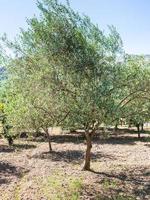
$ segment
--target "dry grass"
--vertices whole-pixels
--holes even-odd
[[[14,148],[9,148],[4,140],[0,140],[0,200],[50,200],[63,200],[106,200],[110,199],[117,200],[150,200],[150,147],[149,138],[143,138],[140,142],[137,138],[137,135],[133,134],[126,134],[102,140],[96,139],[94,142],[92,150],[92,164],[93,172],[89,172],[81,171],[85,149],[84,138],[76,135],[57,135],[53,136],[52,141],[53,148],[54,150],[52,154],[47,153],[48,149],[48,145],[47,142],[35,142],[20,140],[16,141]]]

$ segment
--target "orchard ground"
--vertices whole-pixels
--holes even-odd
[[[128,130],[119,130],[118,135],[111,135],[108,139],[103,139],[96,137],[93,142],[92,155],[92,162],[91,164],[93,171],[81,171],[83,163],[85,149],[86,147],[84,138],[82,134],[65,134],[52,136],[53,153],[48,153],[48,143],[42,138],[36,138],[36,140],[25,139],[15,140],[15,143],[13,147],[8,147],[6,141],[0,138],[0,199],[3,200],[76,200],[107,200],[111,199],[116,200],[150,200],[150,134],[141,134],[142,138],[139,140],[136,133],[132,133]]]

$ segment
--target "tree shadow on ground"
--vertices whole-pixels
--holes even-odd
[[[32,158],[45,159],[49,159],[53,161],[57,161],[60,162],[60,161],[68,163],[77,163],[79,164],[83,162],[84,158],[84,151],[78,150],[68,150],[64,151],[64,150],[62,151],[54,151],[50,153],[51,152],[45,152],[38,154],[33,155]],[[100,152],[96,152],[98,153],[92,153],[91,155],[91,159],[94,161],[100,160],[104,159],[104,158],[109,160],[112,159],[112,160],[116,159],[115,156],[108,154],[104,154]]]
[[[13,144],[13,148],[16,149],[22,150],[27,149],[32,149],[38,147],[36,145],[30,144]]]
[[[51,137],[51,141],[57,143],[73,143],[78,144],[83,142],[85,138],[84,134],[82,133],[83,134],[79,133],[73,134],[69,133],[71,134],[65,134],[53,135],[49,136]],[[43,142],[47,141],[47,137],[43,135],[44,136],[37,137],[31,138],[33,139],[28,139],[28,141],[39,142]]]
[[[78,133],[79,134],[69,134],[55,135],[51,136],[51,138],[52,142],[59,143],[71,143],[78,144],[83,143],[83,142],[85,138],[86,137],[82,134]]]
[[[36,148],[36,145],[30,144],[13,144],[12,146],[4,145],[0,145],[0,153],[9,153],[13,152],[17,150],[17,151],[20,150],[29,149]]]
[[[112,133],[117,133],[121,134],[130,133],[137,133],[137,130],[129,128],[117,128],[115,131],[114,128],[107,128],[108,131]]]
[[[125,129],[118,129],[124,133],[132,133],[130,134],[134,133],[132,134],[138,134],[137,130],[133,129],[128,128],[130,129],[126,128],[123,128]],[[140,133],[143,134],[150,134],[150,131],[148,130],[141,130]]]
[[[47,137],[43,136],[38,137],[28,138],[27,141],[38,142],[39,143],[43,143],[47,141]]]
[[[98,144],[114,144],[127,145],[136,145],[136,142],[141,141],[141,142],[145,142],[148,141],[149,138],[147,137],[141,137],[140,140],[137,136],[122,134],[124,135],[117,134],[119,135],[111,135],[106,138],[104,138],[103,134],[96,134],[93,138],[93,143]],[[80,144],[86,141],[84,134],[85,133],[79,133],[73,134],[69,133],[71,134],[52,135],[51,138],[51,142],[58,143],[58,144],[69,143]],[[29,141],[40,142],[46,142],[48,138],[42,137],[38,138],[34,138]]]
[[[111,135],[106,138],[102,137],[98,137],[100,136],[97,134],[93,137],[93,143],[98,144],[112,144],[117,145],[115,144],[126,145],[136,145],[136,142],[141,141],[139,142],[144,142],[148,141],[148,137],[141,137],[140,139],[136,136],[125,135],[125,133],[123,136],[117,135],[119,136],[113,136]],[[51,136],[51,141],[57,143],[71,143],[78,144],[82,143],[86,141],[85,138],[84,134],[78,133],[80,134],[67,134]]]
[[[130,128],[118,128],[115,132],[119,133],[120,134],[126,134],[124,133],[133,134],[138,134],[137,129],[136,127],[132,127]],[[141,130],[140,133],[143,134],[150,134],[150,131],[145,129],[143,130]],[[114,132],[114,128],[108,128],[107,130],[111,132]]]
[[[127,136],[123,135],[125,136],[111,136],[106,139],[98,139],[94,138],[93,141],[94,143],[99,144],[110,144],[114,145],[118,144],[123,145],[136,145],[136,142],[146,142],[148,139],[144,137],[141,137],[140,139],[136,137]]]
[[[92,140],[94,142],[92,143],[101,144],[124,144],[135,145],[137,141],[140,141],[145,142],[146,140],[146,138],[145,137],[141,137],[140,139],[135,136],[136,137],[132,136],[125,136],[127,135],[121,136],[108,136],[107,138],[101,137],[100,138],[98,134],[94,136]],[[83,134],[79,134],[71,135],[65,134],[67,135],[61,135],[51,136],[51,141],[57,143],[71,143],[78,144],[82,143],[86,141],[85,136]]]
[[[4,145],[0,144],[0,153],[10,153],[14,151],[15,149],[14,148],[7,145]]]
[[[5,184],[9,184],[14,177],[19,178],[21,178],[25,174],[30,171],[25,169],[26,168],[17,167],[8,162],[4,161],[0,161],[0,185]]]
[[[117,195],[117,194],[121,192],[124,194],[128,194],[135,197],[139,197],[139,199],[146,199],[146,197],[147,196],[149,196],[147,199],[150,199],[150,176],[150,172],[149,168],[144,168],[140,167],[142,168],[136,168],[120,172],[114,171],[116,172],[99,172],[91,171],[98,175],[97,183],[98,183],[108,187],[107,188],[109,192]],[[107,186],[106,184],[107,182]]]
[[[150,147],[150,144],[145,144],[144,146]]]

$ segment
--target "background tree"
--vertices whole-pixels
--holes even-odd
[[[115,116],[114,114],[115,121],[118,121],[118,119],[122,118],[126,119],[126,122],[130,123],[130,121],[134,122],[133,124],[137,126],[137,127],[139,131],[139,122],[141,125],[146,121],[144,120],[148,120],[149,98],[150,90],[149,92],[150,80],[150,70],[148,62],[146,61],[144,57],[140,56],[129,56],[127,55],[125,60],[124,63],[125,67],[122,70],[120,74],[122,73],[120,80],[123,87],[119,90],[117,92],[114,107],[114,113],[116,112]]]

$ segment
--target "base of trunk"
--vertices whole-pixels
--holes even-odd
[[[92,141],[91,135],[88,131],[85,135],[86,137],[86,147],[85,158],[85,162],[82,170],[86,171],[90,171],[90,167],[91,155]]]
[[[12,146],[13,144],[13,140],[10,136],[9,138],[7,138],[9,146]]]
[[[84,167],[83,166],[82,171],[90,171],[92,170],[88,167]]]
[[[141,137],[140,133],[138,133],[138,139],[142,138]]]
[[[49,153],[52,153],[54,151],[51,149],[49,149]]]

